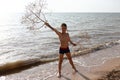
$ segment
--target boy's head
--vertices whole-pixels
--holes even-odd
[[[67,25],[64,23],[61,24],[62,32],[66,32],[67,28]]]

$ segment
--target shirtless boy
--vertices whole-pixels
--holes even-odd
[[[61,68],[63,60],[64,55],[65,53],[67,57],[69,61],[69,62],[74,70],[75,70],[76,73],[77,71],[73,63],[70,52],[69,47],[69,42],[74,46],[76,46],[76,44],[72,42],[70,38],[68,33],[66,33],[67,29],[67,25],[64,23],[61,24],[62,32],[60,32],[51,26],[49,23],[45,22],[46,27],[47,26],[55,32],[59,37],[60,42],[59,55],[59,59],[58,72],[59,72],[58,76],[60,79],[61,75]]]

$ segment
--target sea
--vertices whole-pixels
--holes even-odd
[[[29,29],[29,26],[27,26],[23,24],[21,24],[21,19],[24,14],[22,13],[16,13],[12,14],[4,14],[0,16],[1,17],[0,20],[0,66],[3,66],[9,63],[9,65],[12,63],[22,61],[28,61],[32,59],[44,59],[48,60],[48,59],[57,57],[58,55],[60,44],[58,37],[52,30],[47,27],[43,27],[39,29]],[[77,44],[77,46],[72,46],[70,43],[70,47],[71,53],[80,50],[92,47],[92,46],[101,44],[107,42],[113,41],[120,40],[120,13],[46,13],[45,15],[48,22],[51,26],[61,31],[61,27],[60,27],[62,23],[66,23],[68,27],[68,28],[67,32],[70,34],[71,40]],[[114,55],[114,54],[110,56],[119,56],[120,58],[120,55]]]

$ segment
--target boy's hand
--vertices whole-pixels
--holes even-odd
[[[50,26],[50,24],[46,22],[44,23],[46,26]]]

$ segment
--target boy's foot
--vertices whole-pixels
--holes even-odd
[[[74,70],[75,72],[79,72],[78,71],[75,67]]]
[[[61,78],[61,74],[58,74],[58,78]]]
[[[74,69],[73,75],[74,74],[75,74],[79,71],[75,69]]]
[[[57,75],[58,78],[61,78],[61,74],[59,72]]]
[[[75,68],[75,72],[78,72],[77,68],[76,70]]]
[[[58,75],[58,78],[61,78],[61,75]]]

